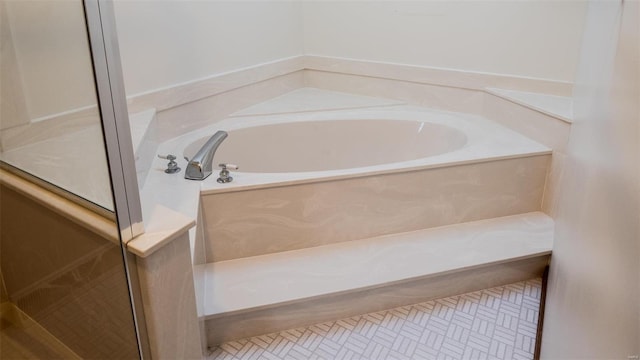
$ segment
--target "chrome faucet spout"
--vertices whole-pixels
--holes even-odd
[[[185,173],[185,179],[196,180],[203,180],[209,176],[212,172],[214,155],[217,149],[225,138],[229,135],[224,131],[217,131],[199,150],[193,158],[188,163]]]

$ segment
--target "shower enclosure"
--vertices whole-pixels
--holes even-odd
[[[137,192],[126,187],[136,187],[133,162],[126,150],[131,146],[113,19],[111,4],[95,0],[77,0],[60,2],[0,0],[0,139],[0,318],[0,357],[13,359],[88,358],[134,359],[147,357],[148,347],[140,305],[134,259],[124,251],[123,244],[141,232],[141,213]]]

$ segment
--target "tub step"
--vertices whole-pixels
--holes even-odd
[[[392,235],[206,264],[196,267],[196,272],[205,282],[204,317],[206,321],[208,343],[212,345],[227,341],[409,304],[532,278],[540,275],[551,253],[554,221],[540,211]]]

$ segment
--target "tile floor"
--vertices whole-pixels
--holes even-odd
[[[533,359],[541,290],[541,278],[465,294],[314,325],[225,343],[210,350],[207,360],[293,359],[297,360],[316,359],[334,360],[341,359]]]

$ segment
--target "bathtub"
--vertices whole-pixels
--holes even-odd
[[[524,154],[549,154],[550,149],[495,123],[475,115],[445,112],[410,106],[394,106],[390,108],[379,108],[237,117],[229,118],[215,124],[179,137],[163,144],[169,153],[177,154],[179,158],[191,158],[210,136],[220,129],[231,134],[219,147],[214,158],[214,173],[200,184],[202,195],[276,186],[290,185],[410,171],[484,161],[518,157]],[[239,166],[232,183],[218,185],[216,166],[221,163],[231,163]]]
[[[195,263],[221,261],[346,241],[539,210],[551,152],[548,148],[480,116],[445,112],[401,105],[388,107],[232,117],[161,144],[159,152],[191,157],[212,134],[219,130],[227,131],[229,136],[218,149],[213,163],[232,163],[239,166],[239,171],[232,171],[233,183],[217,184],[217,171],[203,181],[185,180],[182,175],[164,175],[159,166],[155,170],[155,188],[164,187],[164,197],[180,211],[181,201],[172,193],[194,188],[199,193],[198,236],[203,245],[193,242]]]
[[[353,119],[333,119],[271,124],[248,127],[229,131],[229,136],[216,153],[214,163],[225,163],[242,164],[241,168],[243,172],[259,173],[278,173],[317,172],[371,167],[420,159],[457,150],[466,144],[467,138],[463,131],[449,126],[424,121],[375,119],[371,120]],[[205,136],[188,145],[182,154],[190,159],[210,137]]]

